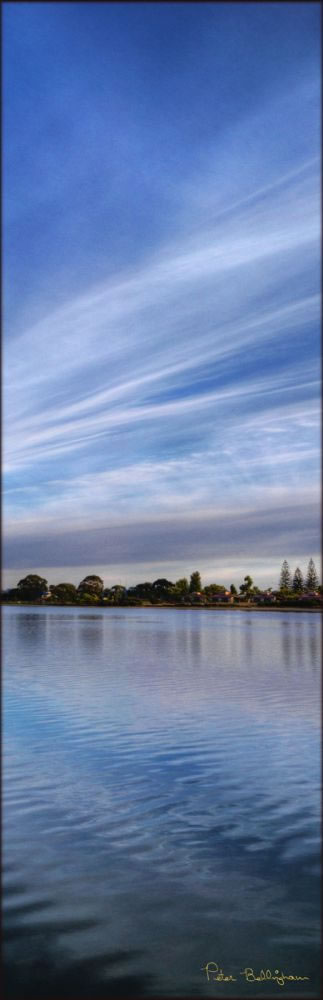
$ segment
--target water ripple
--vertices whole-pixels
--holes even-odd
[[[104,996],[205,996],[208,988],[201,978],[201,965],[207,956],[244,966],[247,960],[262,964],[310,963],[314,993],[318,974],[317,941],[318,909],[320,726],[319,703],[319,624],[316,616],[293,617],[257,615],[257,620],[224,613],[180,615],[166,611],[89,614],[79,609],[6,609],[4,700],[4,911],[8,1000],[21,1000],[21,978],[28,998],[77,996],[97,1000]]]

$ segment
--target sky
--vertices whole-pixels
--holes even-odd
[[[316,3],[57,3],[3,3],[3,584],[10,587],[29,572],[41,573],[51,583],[78,582],[89,572],[99,573],[107,586],[166,577],[172,581],[199,569],[203,581],[239,585],[249,572],[258,586],[277,586],[282,559],[305,571],[310,557],[320,562],[320,5]]]

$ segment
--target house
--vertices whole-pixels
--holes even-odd
[[[40,597],[41,602],[46,601],[52,598],[52,593],[51,589],[47,588],[47,590],[42,594],[41,599]]]
[[[270,590],[268,591],[263,591],[258,594],[254,595],[253,599],[255,603],[260,604],[272,604],[276,602],[276,597],[274,593]]]
[[[231,591],[225,590],[221,591],[214,591],[210,596],[209,594],[209,599],[210,603],[233,603],[234,597],[231,593]]]

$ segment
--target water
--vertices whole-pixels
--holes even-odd
[[[280,996],[318,997],[319,993],[320,713],[319,614],[151,609],[4,608],[3,678],[4,764],[3,811],[4,867],[4,958],[7,999],[98,1000],[117,997]],[[262,968],[310,978],[279,985],[275,982],[249,982],[240,974],[248,966],[257,976]],[[237,982],[209,982],[202,967],[213,961]]]

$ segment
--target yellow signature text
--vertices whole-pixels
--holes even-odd
[[[258,975],[255,974],[253,969],[246,967],[240,974],[245,977],[247,982],[256,982],[275,981],[279,985],[284,986],[286,981],[300,981],[309,980],[309,976],[299,976],[291,974],[286,974],[277,969],[273,972],[269,969],[262,969]]]
[[[303,981],[311,979],[307,976],[300,976],[289,973],[287,974],[278,969],[273,970],[267,969],[261,969],[259,973],[255,973],[253,968],[249,967],[245,967],[240,973],[248,983],[255,982],[274,982],[283,987],[286,982],[295,981]],[[237,978],[231,974],[227,974],[219,967],[218,963],[211,961],[200,969],[206,973],[208,982],[237,982]]]
[[[207,976],[207,980],[210,981],[226,982],[237,981],[237,979],[231,975],[225,975],[216,962],[208,962],[203,968],[202,966],[202,971],[205,971]]]

